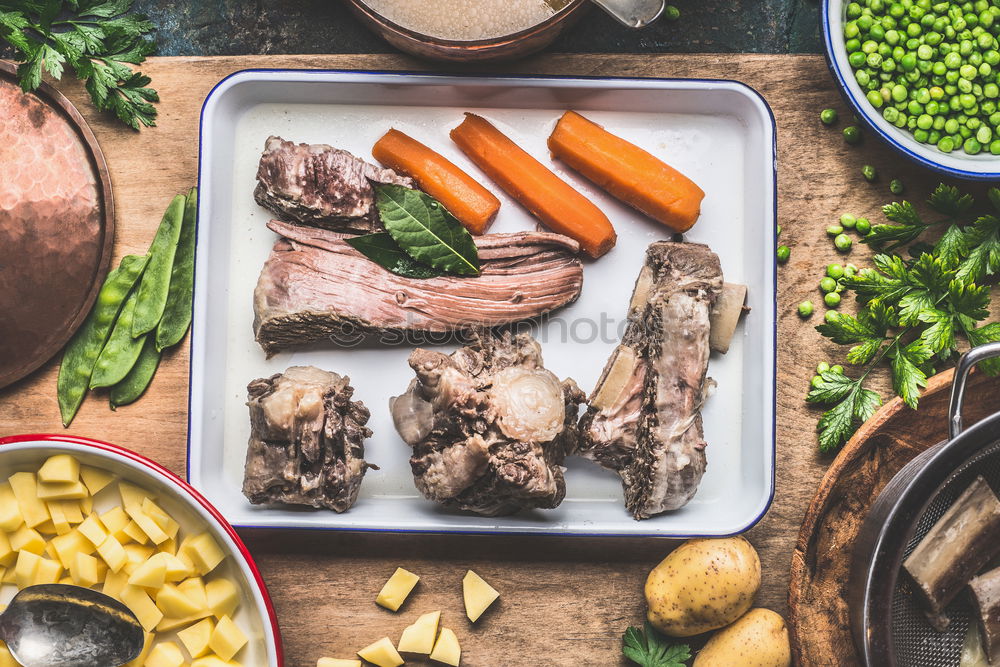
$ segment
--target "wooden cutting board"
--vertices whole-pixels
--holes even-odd
[[[462,641],[465,667],[495,667],[502,664],[578,667],[626,664],[620,657],[620,635],[628,625],[641,623],[644,608],[642,589],[647,572],[675,545],[665,540],[467,537],[247,531],[244,536],[262,568],[280,617],[289,667],[312,665],[322,655],[348,657],[358,648],[387,634],[395,639],[416,613],[440,608]],[[727,78],[744,81],[767,97],[778,124],[780,222],[783,242],[792,247],[791,260],[780,269],[777,492],[770,513],[747,535],[761,553],[765,580],[756,603],[785,613],[790,557],[804,512],[831,458],[817,455],[814,432],[817,413],[802,401],[817,362],[833,358],[835,348],[813,330],[823,309],[807,323],[799,320],[794,308],[802,299],[821,300],[817,285],[826,263],[839,260],[823,229],[844,211],[876,218],[879,206],[889,200],[888,179],[902,177],[910,192],[922,197],[939,179],[915,169],[873,141],[849,148],[836,130],[820,125],[819,110],[832,106],[849,118],[820,56],[728,55],[550,55],[506,66],[503,73],[655,77]],[[244,68],[428,69],[424,64],[395,55],[153,58],[143,68],[161,94],[159,127],[135,133],[94,112],[81,87],[71,81],[59,87],[74,101],[94,128],[111,168],[118,222],[114,261],[130,252],[144,252],[170,196],[191,186],[197,177],[198,119],[203,98],[223,76]],[[185,461],[188,349],[186,343],[168,353],[149,392],[141,401],[111,414],[104,402],[90,398],[69,431],[125,445],[183,474]],[[55,393],[56,361],[0,393],[0,435],[61,431]],[[398,564],[422,575],[420,593],[406,614],[394,615],[373,604],[374,594]],[[460,579],[471,566],[503,593],[499,606],[472,629],[462,611]],[[862,164],[873,164],[882,175],[882,182],[870,186],[859,176]],[[855,249],[851,258],[857,263],[866,251]]]

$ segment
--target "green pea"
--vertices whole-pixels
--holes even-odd
[[[859,128],[853,124],[844,128],[843,133],[844,140],[849,144],[853,145],[858,144],[861,140],[861,132]]]
[[[873,166],[869,165],[864,165],[861,169],[862,176],[866,181],[870,183],[874,182],[878,179],[878,175],[876,170]]]
[[[989,146],[989,152],[993,155],[1000,155],[1000,139],[994,139]]]
[[[195,237],[198,199],[197,188],[193,188],[186,198],[180,234],[170,276],[168,295],[162,316],[156,328],[155,345],[157,352],[177,344],[185,335],[191,322],[193,293]]]
[[[799,316],[803,318],[807,318],[811,316],[813,312],[813,305],[811,301],[806,300],[800,303],[798,307],[798,312]]]
[[[824,295],[824,301],[825,305],[829,308],[836,308],[840,306],[841,300],[841,296],[836,292],[830,292]]]
[[[824,382],[822,377],[818,375],[814,375],[810,381],[810,386],[817,389],[822,387]]]
[[[826,362],[820,362],[817,366],[816,370],[817,374],[821,374],[827,372],[831,370],[830,364]]]
[[[859,218],[856,226],[856,230],[859,235],[863,237],[868,235],[871,231],[871,223],[865,218]]]
[[[777,248],[776,253],[777,260],[779,263],[783,263],[787,262],[790,257],[790,247],[782,245]]]
[[[853,215],[849,214],[843,214],[840,218],[840,223],[843,228],[848,229],[854,228],[856,224],[857,220]]]
[[[827,276],[835,280],[839,280],[841,278],[845,275],[845,269],[839,264],[831,264],[827,266],[826,273]]]
[[[75,416],[86,394],[96,362],[104,347],[126,299],[135,284],[139,280],[148,261],[148,256],[127,255],[123,258],[119,266],[110,272],[104,282],[93,307],[84,322],[67,345],[63,353],[57,381],[57,395],[63,426],[68,427]]]
[[[843,374],[844,370],[843,366],[839,365],[832,365],[830,371],[839,374]]]
[[[664,18],[669,21],[675,21],[679,19],[681,15],[680,9],[673,5],[667,5],[664,10]]]
[[[837,122],[838,118],[838,114],[836,110],[831,108],[823,110],[820,115],[821,122],[825,125],[830,126]]]
[[[834,244],[837,250],[841,252],[845,252],[849,251],[852,245],[852,241],[850,237],[845,234],[841,233],[834,238]]]
[[[170,283],[170,277],[183,220],[186,199],[184,195],[178,195],[173,198],[164,215],[150,247],[150,259],[138,289],[133,326],[131,336],[136,338],[156,328],[162,316],[167,301]]]
[[[853,264],[849,264],[844,267],[844,276],[849,278],[854,277],[857,273],[857,268]]]
[[[837,287],[837,281],[830,277],[825,277],[820,281],[819,286],[820,289],[823,293],[827,293],[835,291]]]
[[[152,336],[147,335],[143,346],[137,359],[129,373],[120,381],[111,388],[109,396],[110,405],[112,410],[119,406],[126,405],[138,400],[146,390],[151,382],[156,371],[161,357],[161,352],[156,349],[156,345]]]
[[[831,323],[835,321],[840,317],[840,313],[834,310],[827,310],[824,316],[824,319],[827,323]]]
[[[843,233],[844,229],[841,225],[831,225],[826,228],[827,235],[834,237]]]
[[[973,137],[968,137],[963,144],[963,148],[965,152],[971,155],[975,155],[981,152],[982,146],[978,140]]]

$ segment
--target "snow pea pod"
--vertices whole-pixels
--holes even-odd
[[[122,259],[120,265],[109,273],[86,320],[67,345],[63,353],[57,383],[57,395],[63,426],[68,427],[83,401],[96,363],[128,294],[141,275],[148,261],[148,256],[127,255]]]
[[[155,344],[157,350],[161,351],[178,343],[183,338],[189,327],[192,315],[192,309],[197,208],[197,188],[192,188],[187,197],[180,234],[171,272],[167,300],[162,316],[156,329]]]
[[[162,316],[167,299],[171,273],[182,223],[186,198],[184,195],[176,195],[166,210],[149,249],[150,259],[139,286],[131,332],[132,338],[137,338],[156,328]]]
[[[135,289],[130,293],[120,313],[110,336],[96,361],[90,381],[90,388],[110,387],[122,380],[135,364],[146,338],[146,334],[134,339],[131,334],[137,305],[139,301],[139,290]]]
[[[130,404],[142,396],[151,382],[160,362],[161,354],[156,345],[153,336],[147,335],[138,358],[126,376],[110,389],[110,405],[112,410],[119,406]]]

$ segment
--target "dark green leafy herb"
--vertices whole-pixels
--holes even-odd
[[[42,81],[43,70],[55,79],[59,80],[68,65],[82,81],[97,109],[111,112],[121,121],[136,130],[140,124],[154,127],[157,110],[152,104],[159,101],[156,91],[148,87],[151,79],[130,67],[141,63],[157,48],[148,35],[155,29],[143,14],[129,14],[134,0],[0,0],[0,39],[12,46],[19,61],[18,76],[22,89],[28,92],[36,89]]]
[[[877,393],[863,387],[868,375],[883,362],[889,366],[894,392],[910,407],[916,409],[928,377],[956,357],[963,338],[970,346],[1000,340],[1000,323],[978,324],[989,316],[990,288],[977,283],[1000,270],[1000,221],[991,213],[972,218],[973,197],[941,184],[927,201],[931,208],[945,217],[932,223],[925,222],[910,202],[889,203],[882,211],[893,224],[878,224],[863,241],[882,251],[871,259],[874,265],[842,279],[845,295],[853,291],[859,304],[858,316],[841,314],[816,327],[821,334],[836,343],[851,346],[845,357],[850,364],[863,367],[860,376],[854,380],[841,372],[827,371],[819,374],[805,400],[829,406],[818,422],[820,451],[834,451],[852,435],[859,423],[869,418],[882,401]],[[934,245],[919,240],[925,231],[944,225],[949,225]],[[992,189],[989,197],[995,208],[1000,209],[1000,190]],[[993,361],[982,366],[987,372],[1000,373],[1000,363]],[[909,259],[890,252],[908,245]]]
[[[376,204],[387,231],[403,250],[417,261],[445,272],[461,275],[479,275],[478,251],[471,235],[445,207],[423,192],[395,185],[378,185],[376,189]]]
[[[686,662],[691,656],[689,647],[685,644],[669,644],[647,621],[643,630],[636,627],[629,627],[624,634],[622,652],[628,659],[642,667],[684,667]]]
[[[346,239],[347,243],[370,259],[391,272],[405,277],[422,279],[435,277],[443,275],[442,271],[417,262],[405,252],[404,252],[388,232],[380,232]]]

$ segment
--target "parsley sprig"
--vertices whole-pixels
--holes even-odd
[[[859,424],[869,418],[882,403],[881,395],[863,386],[872,371],[883,363],[888,363],[894,392],[910,407],[916,409],[928,377],[957,356],[961,338],[973,346],[1000,339],[1000,323],[978,324],[989,316],[990,288],[980,283],[1000,270],[1000,221],[993,212],[970,219],[974,199],[950,186],[940,185],[928,200],[929,207],[945,217],[928,224],[908,201],[888,204],[882,211],[892,224],[879,224],[864,241],[880,252],[873,257],[874,265],[842,280],[846,292],[854,291],[859,305],[858,315],[840,314],[815,329],[836,343],[851,346],[845,357],[848,363],[861,367],[861,374],[853,379],[838,368],[821,372],[806,400],[829,407],[817,424],[820,451],[827,452],[839,448],[853,433]],[[946,229],[933,244],[920,240],[925,232],[946,225]],[[1000,212],[1000,189],[990,189],[989,198],[996,211]],[[984,364],[986,372],[1000,373],[1000,362]],[[908,259],[891,251],[908,246]]]
[[[18,76],[21,87],[26,93],[38,89],[44,72],[58,80],[69,66],[82,81],[97,109],[111,112],[121,121],[135,130],[141,125],[154,126],[157,110],[152,104],[159,101],[156,91],[148,87],[151,78],[130,67],[142,63],[156,48],[149,36],[154,27],[143,14],[129,14],[134,0],[0,0],[0,39],[12,46],[19,61]]]
[[[682,644],[672,644],[666,641],[647,621],[642,629],[635,627],[629,627],[624,634],[622,652],[628,659],[642,667],[684,667],[686,662],[691,656],[688,645]]]

